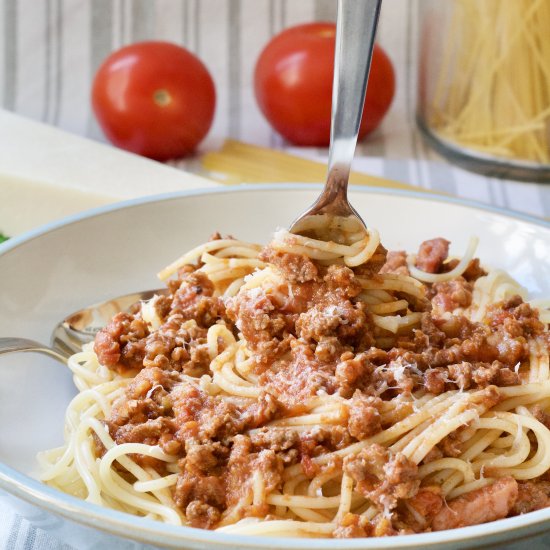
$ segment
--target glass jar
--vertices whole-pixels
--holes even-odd
[[[488,175],[537,182],[550,182],[550,0],[421,0],[419,44],[420,55],[417,121],[424,138],[442,155],[467,169]]]

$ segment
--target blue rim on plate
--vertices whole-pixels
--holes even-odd
[[[189,542],[196,545],[213,544],[253,549],[260,545],[266,548],[278,548],[277,542],[282,538],[266,536],[239,535],[171,525],[101,507],[61,492],[0,462],[0,488],[32,504],[81,524],[123,537],[131,537],[145,542],[173,545]],[[532,537],[550,530],[549,508],[531,513],[488,523],[441,532],[444,536],[431,533],[415,534],[398,537],[336,540],[332,539],[317,539],[285,538],[285,546],[300,549],[326,549],[393,548],[428,547],[443,544],[469,543],[481,544],[485,538],[501,535],[500,542],[509,543],[521,538]],[[85,219],[148,203],[167,201],[188,196],[236,193],[250,191],[298,191],[319,189],[323,186],[312,184],[247,184],[233,187],[209,188],[149,196],[117,203],[93,209],[52,222],[8,240],[0,245],[0,257],[21,245],[52,231]],[[373,187],[351,186],[351,192],[396,196],[459,205],[512,218],[550,229],[550,222],[536,217],[470,200],[421,192]],[[522,531],[528,527],[534,529],[527,534]]]

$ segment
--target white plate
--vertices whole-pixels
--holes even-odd
[[[24,336],[47,342],[54,324],[71,311],[106,298],[159,285],[154,273],[186,250],[208,238],[214,230],[259,242],[266,242],[276,226],[285,226],[314,200],[318,191],[310,186],[288,186],[278,185],[196,192],[139,200],[95,210],[17,238],[0,246],[0,336]],[[69,373],[60,365],[42,356],[21,354],[0,357],[0,419],[0,487],[67,520],[151,544],[185,548],[207,548],[318,549],[441,547],[446,544],[461,547],[515,540],[550,529],[550,508],[484,525],[443,532],[378,539],[333,540],[285,539],[284,543],[272,538],[240,537],[188,528],[174,527],[97,507],[49,488],[32,478],[36,474],[35,453],[62,443],[63,412],[74,391]],[[379,228],[385,247],[415,249],[422,240],[442,235],[452,241],[451,253],[461,254],[473,233],[481,238],[478,254],[486,264],[506,269],[536,296],[550,296],[550,223],[462,201],[414,193],[354,189],[350,200],[370,226]],[[76,540],[63,539],[80,547],[77,537],[90,537],[78,532]],[[58,522],[60,534],[66,525]]]

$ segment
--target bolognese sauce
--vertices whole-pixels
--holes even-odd
[[[346,537],[381,536],[440,530],[486,522],[550,506],[550,477],[546,469],[530,480],[500,463],[497,449],[509,450],[525,443],[527,424],[510,435],[500,405],[516,393],[502,389],[527,385],[533,353],[548,354],[549,334],[536,309],[516,294],[489,304],[480,320],[467,313],[475,305],[477,282],[489,274],[473,258],[459,277],[432,283],[419,283],[411,277],[405,251],[387,252],[380,244],[367,262],[353,268],[342,262],[327,262],[269,245],[256,255],[255,273],[248,272],[230,296],[220,290],[220,281],[206,271],[203,257],[179,267],[175,278],[168,283],[168,294],[117,316],[96,337],[94,350],[100,364],[131,379],[102,422],[115,444],[137,443],[159,447],[170,461],[132,453],[136,464],[153,470],[157,477],[171,475],[176,478],[170,489],[176,509],[190,526],[212,529],[251,518],[275,521],[283,519],[331,524],[323,536]],[[459,260],[448,260],[449,242],[442,238],[421,243],[414,267],[432,275],[453,271]],[[398,430],[428,403],[436,417],[452,407],[456,427],[438,439],[427,418]],[[528,414],[545,429],[550,428],[547,397]],[[503,426],[501,434],[491,427],[477,432],[479,419],[495,410],[494,423]],[[229,347],[242,340],[240,369],[232,370]],[[473,464],[478,457],[483,466],[471,472],[451,470],[456,463]],[[422,432],[434,444],[424,450],[414,438]],[[538,448],[531,434],[532,447],[524,460],[533,462]],[[108,449],[96,438],[95,451],[100,458]],[[216,357],[229,356],[217,364],[218,380],[213,369],[213,345]],[[337,501],[347,483],[349,505]],[[226,330],[212,342],[213,327]],[[530,406],[529,399],[518,397],[518,407]],[[406,277],[406,285],[385,284]],[[240,393],[231,395],[230,384],[237,384]],[[284,500],[287,493],[301,498]],[[448,467],[430,469],[437,462]],[[480,451],[472,450],[472,437]],[[267,281],[251,284],[254,277]],[[395,437],[383,435],[393,429]]]

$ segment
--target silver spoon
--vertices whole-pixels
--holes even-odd
[[[350,221],[354,220],[359,229],[366,231],[365,223],[350,204],[347,197],[347,191],[350,169],[356,146],[373,51],[375,34],[382,0],[338,0],[338,10],[332,104],[331,135],[327,178],[325,186],[320,196],[314,204],[292,224],[289,231],[296,234],[303,234],[308,232],[311,226],[311,216],[324,216],[323,220],[326,224],[330,218]],[[338,239],[338,224],[333,224],[333,232],[329,235],[332,240]]]
[[[15,352],[35,352],[44,354],[65,363],[71,355],[80,351],[83,345],[93,340],[97,332],[107,324],[118,312],[126,310],[139,301],[151,299],[155,294],[166,294],[168,289],[159,289],[133,293],[95,304],[73,313],[57,324],[52,333],[50,347],[30,339],[11,337],[0,338],[0,354]]]
[[[149,300],[155,295],[168,293],[167,288],[137,292],[125,295],[89,306],[71,314],[57,324],[52,332],[51,341],[52,348],[62,354],[69,356],[76,352],[81,351],[83,345],[92,341],[100,329],[104,327],[117,313],[125,311],[138,302]]]
[[[345,221],[355,220],[359,227],[366,230],[364,222],[348,202],[347,191],[350,168],[356,146],[373,50],[375,33],[380,10],[381,0],[339,0],[333,88],[331,135],[327,180],[323,191],[316,202],[292,224],[290,231],[294,233],[308,232],[308,221],[314,216],[326,216],[322,220],[332,219],[330,238],[337,241],[339,230],[339,225]],[[134,293],[90,306],[70,315],[57,325],[52,333],[51,348],[34,341],[20,338],[0,338],[0,354],[19,351],[29,351],[43,353],[64,362],[70,355],[81,350],[83,344],[92,341],[99,329],[106,325],[115,314],[126,309],[138,301],[150,299],[154,294],[165,293],[166,289]]]

